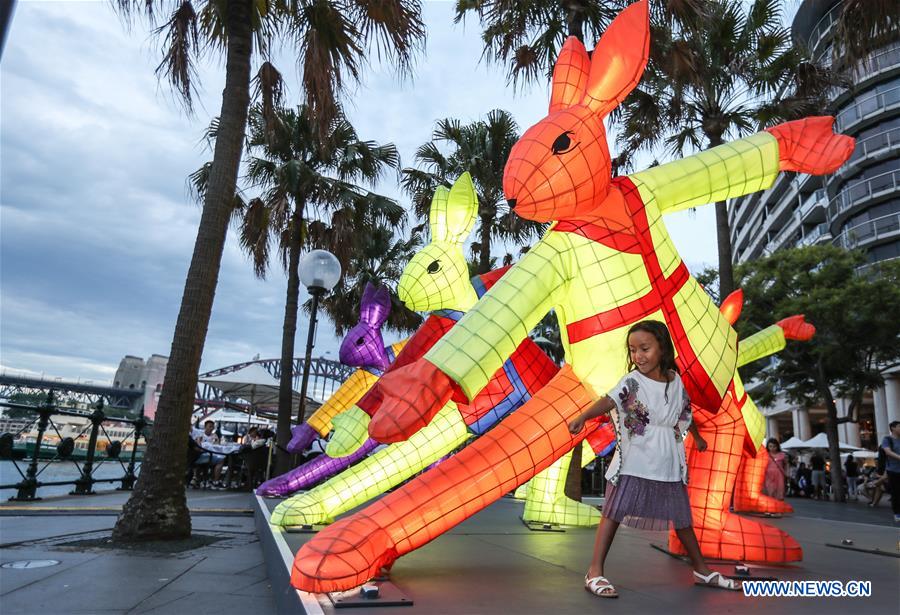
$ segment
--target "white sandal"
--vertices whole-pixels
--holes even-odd
[[[730,578],[724,577],[721,573],[714,571],[705,576],[694,570],[695,585],[705,586],[709,587],[736,591],[742,589],[742,583]]]
[[[615,588],[605,577],[601,576],[590,578],[585,574],[585,590],[599,597],[606,598],[619,598],[618,594]]]

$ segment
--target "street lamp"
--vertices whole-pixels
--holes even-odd
[[[305,286],[312,297],[311,314],[302,376],[298,417],[298,425],[304,421],[306,395],[310,368],[311,354],[314,343],[314,339],[317,321],[317,311],[320,298],[332,290],[339,280],[342,272],[338,259],[331,253],[326,250],[317,249],[311,251],[302,257],[298,266],[298,272],[301,283]]]

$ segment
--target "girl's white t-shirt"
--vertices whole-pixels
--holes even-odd
[[[690,402],[680,377],[672,371],[673,378],[668,384],[651,379],[634,370],[622,378],[613,390],[607,393],[617,407],[611,413],[618,440],[615,453],[605,478],[616,485],[619,475],[628,475],[658,481],[687,483],[687,468],[683,440],[692,419]]]

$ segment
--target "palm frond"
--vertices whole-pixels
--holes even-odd
[[[244,211],[240,226],[239,240],[241,246],[251,259],[255,275],[261,279],[265,278],[268,265],[271,237],[271,226],[270,209],[262,199],[256,198],[250,201]]]
[[[254,98],[260,100],[261,110],[260,116],[263,121],[264,131],[269,138],[274,138],[276,115],[276,108],[282,105],[284,90],[284,83],[282,75],[271,62],[265,61],[260,67],[252,83]]]
[[[845,0],[834,28],[834,39],[833,54],[835,62],[844,67],[852,67],[858,63],[865,62],[870,54],[875,50],[900,40],[900,3],[893,0]]]
[[[205,201],[206,194],[212,162],[206,162],[198,169],[189,175],[187,181],[187,186],[189,194],[194,201],[201,205]]]
[[[180,96],[180,100],[189,114],[193,112],[193,97],[196,92],[194,85],[197,75],[194,56],[199,52],[200,38],[197,15],[190,0],[183,0],[170,16],[167,22],[156,30],[156,34],[163,37],[163,59],[155,70],[158,77],[167,79]]]

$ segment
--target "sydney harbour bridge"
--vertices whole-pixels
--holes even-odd
[[[18,394],[34,394],[45,395],[52,392],[56,400],[72,405],[95,407],[101,402],[109,414],[120,413],[133,416],[141,413],[148,395],[153,395],[157,392],[133,388],[122,388],[85,381],[70,381],[3,372],[0,376],[0,399],[9,399]],[[352,373],[353,369],[333,360],[322,358],[313,358],[310,362],[308,396],[323,402]],[[247,404],[234,397],[225,395],[215,387],[198,381],[195,397],[195,410],[224,408],[247,409]],[[281,359],[257,359],[212,370],[199,375],[199,379],[226,375],[255,364],[259,365],[277,380],[281,373]],[[299,390],[305,361],[302,357],[293,359],[293,389]]]

